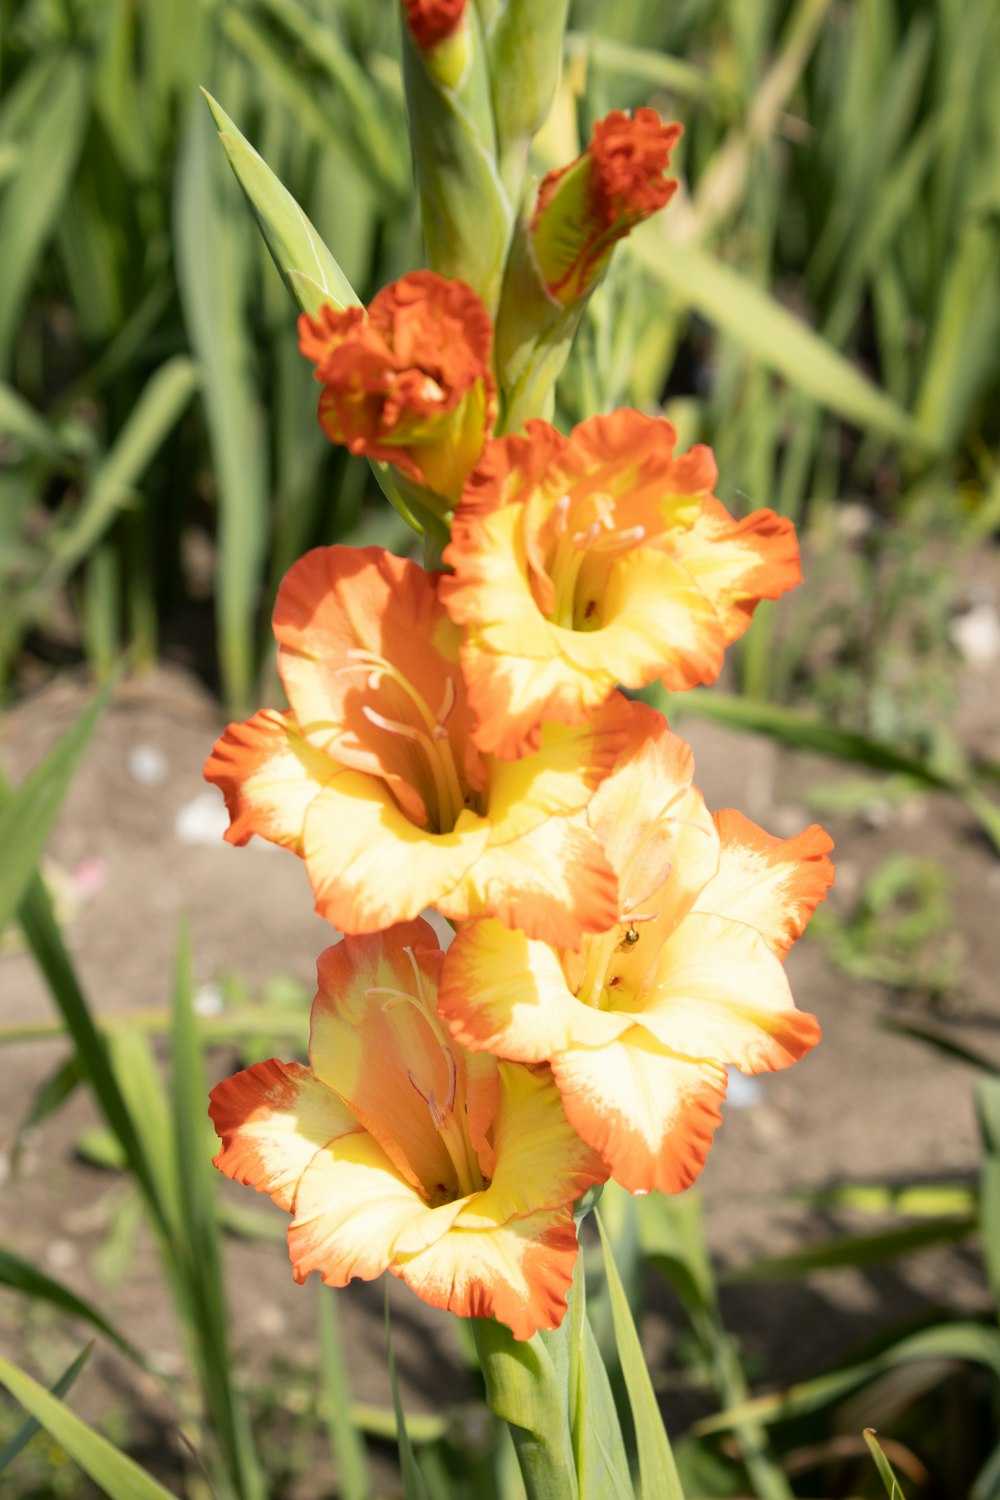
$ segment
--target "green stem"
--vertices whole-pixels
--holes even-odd
[[[538,1333],[528,1342],[517,1342],[506,1327],[490,1320],[474,1320],[472,1326],[489,1405],[496,1415],[509,1424],[528,1500],[580,1500],[572,1438],[567,1407],[569,1315],[546,1345]]]

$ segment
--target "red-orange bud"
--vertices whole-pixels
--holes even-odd
[[[460,24],[468,0],[403,0],[408,25],[415,43],[423,51],[433,48],[453,33]]]
[[[580,157],[566,167],[550,172],[541,184],[531,224],[531,239],[536,263],[549,295],[566,306],[587,294],[603,270],[615,242],[667,203],[678,185],[664,176],[672,150],[683,130],[679,124],[663,124],[654,109],[640,108],[631,116],[616,110],[595,125],[592,140]]]
[[[319,406],[319,420],[330,439],[372,459],[392,463],[410,478],[452,502],[457,501],[467,473],[479,457],[495,416],[495,389],[489,366],[493,325],[484,307],[468,285],[427,271],[409,273],[377,294],[366,313],[357,307],[341,311],[324,305],[315,319],[304,313],[299,320],[300,349],[316,366],[316,377],[325,385]]]

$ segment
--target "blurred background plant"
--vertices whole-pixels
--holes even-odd
[[[683,439],[713,445],[731,510],[772,504],[802,526],[810,583],[776,613],[765,604],[736,654],[726,694],[689,694],[684,707],[776,738],[960,794],[998,843],[1000,818],[974,778],[998,772],[970,757],[953,728],[956,611],[968,607],[968,559],[1000,530],[1000,9],[971,0],[573,0],[562,87],[533,161],[538,173],[570,159],[606,110],[650,103],[686,126],[676,164],[685,186],[664,215],[623,246],[589,310],[557,392],[560,424],[624,403],[668,413]],[[208,87],[306,209],[363,300],[422,259],[400,80],[397,5],[343,0],[0,0],[0,683],[7,702],[81,661],[104,680],[126,647],[137,671],[166,658],[196,669],[236,714],[268,695],[270,602],[283,571],[308,546],[335,541],[406,546],[411,536],[374,490],[367,466],[328,444],[312,418],[317,389],[298,351],[290,301],[250,222],[197,86]],[[36,1123],[87,1082],[106,1122],[80,1143],[86,1155],[129,1179],[104,1257],[111,1280],[139,1215],[152,1227],[193,1373],[175,1384],[179,1428],[192,1453],[184,1493],[228,1496],[281,1495],[294,1478],[275,1466],[288,1445],[255,1441],[229,1352],[218,1235],[265,1233],[251,1209],[236,1222],[214,1204],[198,1081],[204,1044],[239,1046],[249,1058],[302,1042],[302,997],[279,983],[256,1001],[232,978],[218,1018],[195,1016],[183,943],[170,1018],[98,1028],[34,866],[93,722],[89,717],[0,811],[0,927],[15,917],[48,982],[74,1050],[34,1101]],[[748,1406],[750,1381],[726,1324],[694,1197],[634,1204],[609,1193],[604,1209],[636,1307],[647,1262],[666,1276],[691,1326],[674,1383],[699,1389],[719,1410],[678,1449],[690,1495],[876,1495],[882,1483],[862,1439],[857,1391],[875,1390],[901,1482],[916,1496],[1000,1496],[1000,1353],[994,1326],[953,1317],[885,1334],[835,1371]],[[1000,1288],[995,1077],[980,1092],[984,1161],[980,1182],[844,1186],[832,1207],[890,1216],[876,1231],[733,1273],[763,1280],[884,1258],[982,1232],[990,1286]],[[936,867],[903,856],[885,861],[862,887],[854,915],[826,922],[826,943],[844,974],[939,997],[957,982],[947,882]],[[357,1432],[392,1437],[392,1413],[350,1408],[327,1296],[322,1369],[290,1368],[250,1403],[257,1426],[296,1413],[328,1423],[345,1500],[372,1493]],[[459,1410],[411,1431],[431,1494],[516,1496],[508,1452]],[[0,1279],[35,1307],[71,1312],[122,1344],[101,1313],[3,1252]],[[24,1496],[86,1494],[58,1448],[33,1445],[13,1472]],[[593,1256],[593,1320],[613,1361],[609,1301]],[[172,1029],[173,1082],[161,1088],[149,1035]],[[4,1417],[0,1466],[25,1433]],[[87,1442],[68,1428],[59,1440],[78,1456]]]

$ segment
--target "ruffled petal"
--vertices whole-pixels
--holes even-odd
[[[802,581],[799,553],[793,522],[767,509],[755,511],[741,521],[736,521],[715,497],[705,498],[700,514],[693,526],[676,537],[676,555],[718,614],[727,646],[745,632],[760,599],[776,599]]]
[[[628,745],[622,752],[611,775],[600,784],[588,808],[587,818],[618,874],[622,915],[651,907],[657,910],[656,928],[660,937],[666,936],[686,914],[719,866],[719,837],[700,794],[691,785],[695,765],[689,745],[670,731],[664,717],[645,704],[633,703]]]
[[[516,1339],[527,1340],[540,1330],[557,1328],[565,1315],[578,1246],[571,1208],[545,1209],[484,1229],[464,1229],[460,1216],[451,1232],[419,1255],[397,1257],[390,1269],[427,1303],[465,1317],[494,1318],[511,1329]]]
[[[659,678],[669,690],[684,690],[698,684],[714,681],[721,667],[725,643],[715,608],[684,565],[654,548],[642,547],[622,555],[610,570],[600,606],[604,629],[592,633],[576,632],[577,658],[583,666],[589,652],[600,652],[604,661],[616,660],[618,680],[631,689],[641,687]]]
[[[581,1136],[601,1153],[614,1179],[631,1192],[679,1192],[691,1184],[703,1167],[715,1129],[721,1121],[720,1106],[726,1089],[726,1073],[717,1063],[679,1058],[665,1049],[641,1026],[636,1026],[616,1042],[594,1050],[574,1049],[553,1059],[552,1068],[568,1117]]]
[[[262,709],[247,722],[231,724],[217,741],[204,768],[205,779],[222,789],[231,821],[224,838],[234,845],[244,845],[255,834],[301,854],[305,815],[314,798],[338,771],[337,763],[305,741],[290,714]]]
[[[415,826],[401,811],[385,784],[376,778],[346,770],[332,780],[311,805],[304,824],[303,849],[318,911],[338,929],[351,933],[369,933],[418,916],[427,906],[438,905],[462,880],[486,848],[491,832],[489,823],[468,811],[461,814],[452,833],[434,834]]]
[[[455,922],[490,915],[556,947],[577,947],[584,932],[604,930],[616,920],[618,891],[615,873],[583,818],[552,817],[509,842],[488,847],[469,869],[454,890],[436,902],[438,911]]]
[[[446,1235],[462,1207],[462,1199],[433,1209],[396,1171],[379,1144],[366,1132],[343,1137],[317,1152],[303,1174],[296,1195],[294,1217],[288,1231],[289,1252],[296,1281],[303,1282],[310,1273],[317,1270],[328,1285],[342,1286],[355,1277],[370,1281],[388,1268],[402,1239],[412,1253]]]
[[[548,1068],[528,1068],[514,1062],[500,1062],[500,1101],[494,1126],[497,1170],[486,1192],[469,1199],[459,1222],[461,1228],[476,1228],[529,1214],[541,1206],[550,1208],[575,1203],[594,1183],[606,1181],[607,1169],[596,1151],[583,1141],[567,1119],[560,1094]]]
[[[298,1064],[270,1060],[250,1067],[221,1082],[211,1092],[209,1113],[223,1146],[213,1162],[228,1177],[267,1193],[282,1209],[292,1210],[297,1185],[316,1152],[332,1140],[360,1129],[359,1124],[340,1099],[307,1069]]]
[[[490,760],[485,812],[494,827],[490,845],[507,844],[553,816],[573,813],[584,807],[601,781],[609,774],[628,739],[634,720],[634,705],[617,693],[587,723],[573,727],[554,724],[544,726],[538,751],[515,761]]]
[[[385,728],[386,721],[431,734],[443,704],[450,703],[446,727],[456,748],[464,744],[472,720],[462,685],[458,656],[460,635],[441,607],[434,579],[415,563],[376,548],[334,546],[314,549],[296,562],[281,583],[273,619],[283,684],[301,734],[345,767],[384,778],[409,818],[422,824],[435,797],[425,754],[413,736]]]
[[[828,856],[834,842],[822,828],[814,824],[792,839],[785,840],[772,836],[735,810],[727,810],[714,815],[722,844],[717,875],[703,889],[694,909],[747,923],[759,932],[781,958],[802,933],[817,905],[823,900],[834,879],[834,867]]]
[[[543,1063],[572,1045],[599,1047],[616,1038],[634,1023],[633,1017],[584,1005],[569,990],[557,952],[546,943],[530,940],[523,931],[512,931],[495,920],[483,919],[462,928],[446,954],[439,995],[439,1013],[448,1021],[453,1035],[466,1047],[527,1063]]]
[[[743,923],[721,917],[691,913],[657,955],[655,979],[647,976],[642,1022],[663,1046],[691,1058],[712,1058],[748,1073],[780,1069],[796,1061],[819,1040],[820,1032],[816,1018],[795,1008],[782,964],[757,931]]]

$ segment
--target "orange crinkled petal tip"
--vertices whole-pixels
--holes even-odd
[[[664,124],[652,108],[638,108],[631,117],[617,109],[595,124],[590,147],[596,189],[604,203],[606,216],[613,216],[616,211],[645,219],[663,207],[675,191],[677,183],[663,177],[670,163],[670,154],[683,132],[679,123]]]
[[[316,367],[316,376],[324,385],[319,407],[320,423],[331,440],[372,459],[392,463],[410,478],[449,499],[456,500],[469,470],[478,457],[495,418],[495,386],[489,366],[493,324],[478,297],[464,282],[448,279],[426,270],[407,274],[378,293],[368,309],[322,307],[316,317],[303,313],[299,319],[300,350]]]
[[[462,926],[445,958],[438,1009],[462,1045],[531,1065],[549,1064],[571,1123],[604,1160],[613,1178],[631,1192],[680,1192],[700,1173],[720,1117],[729,1066],[751,1073],[788,1067],[815,1045],[821,1035],[815,1018],[795,1007],[781,960],[833,880],[829,837],[816,826],[789,840],[775,839],[736,813],[711,817],[693,783],[691,751],[653,710],[637,703],[628,746],[593,798],[587,813],[619,877],[619,920],[603,933],[587,935],[578,952],[563,951],[489,919]]]
[[[672,149],[683,132],[679,123],[664,124],[654,110],[641,107],[631,116],[617,109],[595,124],[591,141],[576,160],[547,174],[539,189],[530,225],[532,258],[549,296],[566,306],[589,293],[602,273],[616,242],[641,222],[665,206],[677,188],[676,180],[665,177]]]
[[[759,600],[777,597],[800,581],[797,543],[791,522],[766,509],[737,522],[711,493],[718,476],[713,456],[703,445],[677,455],[672,424],[627,409],[586,420],[565,438],[540,419],[528,422],[525,435],[492,439],[471,476],[456,514],[445,560],[454,571],[440,581],[441,598],[463,635],[462,668],[476,722],[473,737],[484,752],[517,758],[535,747],[543,723],[581,724],[619,685],[634,691],[658,680],[672,692],[715,680],[727,646],[744,632]]]
[[[571,1127],[550,1073],[470,1052],[446,1035],[435,1012],[441,956],[433,929],[419,920],[371,937],[346,939],[321,957],[310,1040],[310,1067],[271,1061],[254,1065],[215,1087],[210,1112],[222,1145],[214,1163],[229,1177],[267,1193],[292,1216],[287,1239],[295,1277],[300,1282],[314,1271],[334,1287],[390,1271],[430,1304],[467,1317],[497,1317],[519,1340],[558,1326],[564,1314],[578,1248],[572,1204],[607,1174],[600,1158]]]

